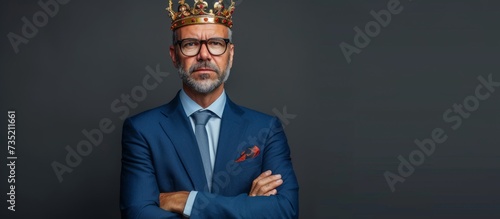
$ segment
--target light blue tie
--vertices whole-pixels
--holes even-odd
[[[212,170],[210,157],[209,150],[208,135],[205,127],[212,114],[208,109],[203,111],[198,111],[192,114],[193,119],[195,124],[195,134],[203,164],[209,191],[211,191],[212,183]]]

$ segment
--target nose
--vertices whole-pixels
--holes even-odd
[[[208,50],[207,44],[205,43],[201,43],[200,51],[197,56],[197,60],[201,61],[210,60],[210,54]]]

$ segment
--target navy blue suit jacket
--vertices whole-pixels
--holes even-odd
[[[123,128],[122,149],[121,191],[120,204],[123,218],[182,218],[182,215],[164,210],[159,207],[159,192],[198,191],[190,218],[298,218],[298,183],[292,166],[289,147],[280,121],[276,118],[237,105],[227,98],[221,122],[221,127],[214,169],[212,192],[208,191],[203,165],[194,133],[188,118],[177,95],[170,103],[141,113],[126,120]],[[282,174],[283,183],[277,190],[277,195],[266,197],[248,197],[252,181],[265,170],[272,170],[273,174]],[[243,152],[255,146],[260,149],[260,154],[254,158],[250,157],[241,162],[236,162]]]

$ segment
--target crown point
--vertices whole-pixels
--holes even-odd
[[[178,28],[182,27],[186,25],[197,24],[205,24],[210,23],[221,24],[231,28],[233,25],[232,19],[232,15],[235,9],[234,4],[235,6],[234,0],[231,0],[231,4],[228,8],[223,4],[223,0],[215,0],[213,9],[210,8],[206,0],[194,0],[194,4],[192,7],[183,0],[179,0],[178,8],[177,12],[172,9],[172,1],[169,2],[169,6],[167,9],[172,20],[171,30],[174,30]]]

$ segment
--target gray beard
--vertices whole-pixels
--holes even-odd
[[[217,88],[221,86],[221,84],[226,82],[229,76],[230,72],[230,68],[229,63],[224,71],[222,73],[217,66],[207,61],[199,62],[190,67],[187,72],[184,70],[184,66],[182,63],[178,69],[179,75],[183,82],[185,84],[189,87],[200,93],[206,94],[211,92]],[[213,80],[209,79],[209,75],[207,74],[201,75],[201,80],[198,81],[191,77],[191,75],[195,69],[202,68],[200,67],[208,68],[212,69],[218,75],[217,79]]]

